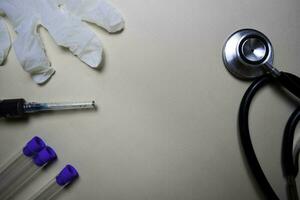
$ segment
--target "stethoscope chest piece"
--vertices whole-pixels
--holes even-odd
[[[248,80],[253,79],[262,75],[266,73],[265,67],[263,67],[266,63],[271,64],[273,63],[273,48],[271,43],[267,37],[262,33],[256,30],[252,29],[242,29],[232,34],[227,40],[223,48],[223,60],[226,67],[231,74],[240,79]]]

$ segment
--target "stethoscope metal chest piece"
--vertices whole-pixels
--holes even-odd
[[[256,78],[266,73],[266,68],[272,67],[273,59],[273,48],[271,43],[269,39],[262,33],[256,30],[252,29],[242,29],[232,34],[227,40],[224,46],[223,51],[223,60],[226,67],[231,74],[238,78],[247,80]]]

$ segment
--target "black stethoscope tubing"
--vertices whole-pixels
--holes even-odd
[[[249,112],[250,106],[254,96],[258,91],[269,83],[277,81],[282,86],[300,99],[300,78],[292,74],[284,72],[281,72],[281,74],[279,77],[275,78],[268,74],[258,78],[251,84],[245,93],[243,97],[240,105],[238,121],[239,127],[240,138],[243,149],[248,163],[252,172],[260,187],[268,199],[273,200],[279,200],[279,198],[273,189],[271,185],[267,179],[260,165],[255,153],[252,143],[250,135],[249,126]],[[288,181],[288,187],[290,187],[289,193],[296,198],[297,194],[296,189],[295,180],[294,180],[298,172],[298,168],[296,164],[293,159],[293,147],[294,135],[295,129],[300,118],[300,110],[298,107],[290,117],[286,126],[283,138],[282,151],[282,158],[283,170],[284,174]]]

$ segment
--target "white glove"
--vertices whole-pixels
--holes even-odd
[[[45,27],[58,45],[69,48],[72,53],[80,58],[85,63],[94,68],[100,65],[102,58],[102,46],[100,41],[92,31],[88,29],[87,25],[83,21],[94,23],[110,32],[116,32],[122,30],[124,26],[124,21],[121,15],[110,5],[104,0],[0,0],[0,13],[4,12],[11,22],[17,34],[17,37],[13,44],[16,55],[18,59],[25,71],[29,72],[35,82],[39,84],[44,83],[54,74],[55,70],[50,67],[50,63],[45,53],[44,47],[36,28],[40,25]],[[0,19],[0,63],[2,63],[6,56],[10,46],[9,35],[2,19]]]
[[[8,53],[11,45],[10,42],[10,37],[5,25],[3,19],[0,18],[0,65],[2,64],[7,56]]]

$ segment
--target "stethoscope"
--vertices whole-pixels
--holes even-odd
[[[244,95],[240,105],[238,120],[240,137],[241,143],[250,168],[260,187],[268,199],[273,200],[279,199],[265,175],[256,156],[252,143],[250,135],[248,118],[250,105],[253,98],[258,91],[267,84],[273,83],[278,85],[285,89],[290,93],[300,99],[300,78],[293,74],[277,70],[273,65],[273,48],[269,39],[262,33],[253,29],[242,29],[232,34],[227,40],[223,49],[223,60],[226,67],[231,74],[239,79],[248,80],[253,80],[252,84],[248,88]],[[286,125],[283,138],[282,149],[282,167],[283,173],[287,181],[287,190],[289,198],[294,200],[298,199],[297,189],[295,179],[298,173],[298,162],[297,158],[300,150],[300,143],[293,149],[294,138],[294,134],[297,124],[300,119],[300,106],[291,115]]]

